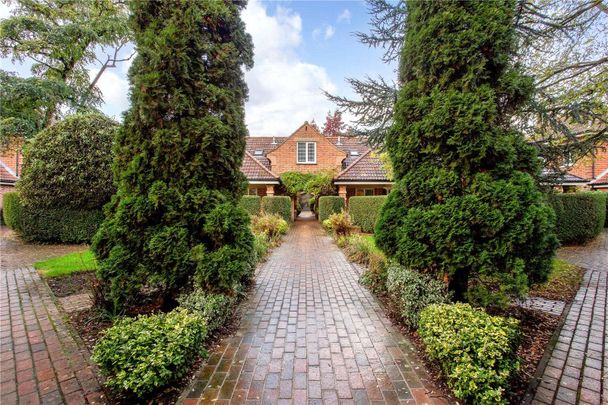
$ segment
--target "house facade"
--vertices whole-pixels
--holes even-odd
[[[565,173],[557,178],[557,186],[560,190],[566,192],[587,190],[608,192],[608,142],[604,142],[597,146],[594,153],[583,158],[568,166]]]
[[[8,192],[14,191],[15,185],[21,175],[22,165],[21,143],[14,143],[5,149],[0,149],[0,209],[2,209],[3,199],[3,195]]]
[[[264,196],[275,194],[275,186],[280,184],[280,174],[295,171],[309,173],[329,170],[335,172],[334,181],[339,193],[345,200],[356,195],[386,195],[393,185],[381,161],[363,139],[358,137],[344,136],[327,137],[322,134],[312,125],[306,122],[288,137],[270,136],[247,136],[246,154],[241,169],[249,183],[249,194]]]

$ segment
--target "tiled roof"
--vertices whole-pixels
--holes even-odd
[[[608,169],[603,172],[595,179],[591,182],[589,183],[592,185],[608,185]]]
[[[545,170],[542,174],[546,179],[554,183],[560,184],[567,183],[587,183],[588,180],[570,173],[560,173],[550,170]]]
[[[1,160],[0,161],[0,184],[13,184],[19,179],[11,168]]]
[[[246,150],[241,169],[241,170],[245,175],[248,180],[253,181],[262,181],[266,180],[273,181],[277,181],[279,178],[253,156]]]
[[[390,181],[381,161],[370,149],[361,156],[345,169],[336,176],[336,181],[383,181],[387,182]]]
[[[389,181],[379,159],[369,152],[373,151],[367,144],[364,138],[349,136],[327,137],[327,139],[339,149],[345,152],[347,156],[344,160],[343,165],[344,169],[336,179],[348,181]],[[289,137],[269,136],[250,136],[246,138],[246,155],[243,164],[242,170],[249,180],[262,180],[269,179],[276,180],[277,176],[270,171],[271,167],[270,162],[266,156],[270,152],[282,144]],[[265,175],[268,176],[270,172],[273,177],[263,177],[260,167],[266,169]],[[259,163],[256,165],[252,164],[255,162]]]

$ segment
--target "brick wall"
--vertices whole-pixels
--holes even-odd
[[[21,153],[22,141],[16,141],[10,145],[5,150],[0,149],[0,160],[8,166],[11,170],[19,175],[21,174],[22,166],[23,159]]]
[[[597,148],[595,152],[596,156],[587,156],[576,162],[568,172],[574,175],[591,180],[595,178],[608,168],[608,142],[607,142]]]
[[[341,170],[342,161],[346,158],[346,152],[340,150],[315,129],[306,122],[279,147],[267,154],[267,158],[271,161],[271,170],[278,175],[288,171],[315,172],[328,169],[337,171]],[[297,141],[312,141],[316,142],[316,164],[297,164]]]

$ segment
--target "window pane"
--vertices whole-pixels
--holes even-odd
[[[300,163],[305,163],[306,161],[306,143],[302,142],[298,142],[297,145],[297,162]]]
[[[313,142],[309,142],[308,145],[308,162],[310,163],[314,163],[316,160],[316,144]]]

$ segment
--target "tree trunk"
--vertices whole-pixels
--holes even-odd
[[[469,271],[468,269],[457,269],[454,273],[450,279],[448,284],[448,288],[453,294],[453,300],[457,302],[465,302],[465,295],[468,289]]]

